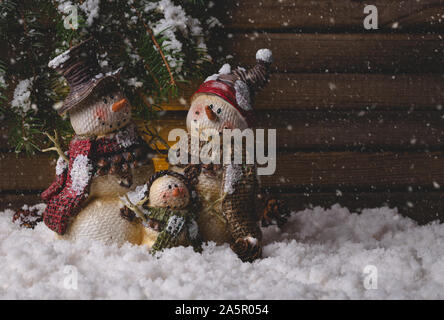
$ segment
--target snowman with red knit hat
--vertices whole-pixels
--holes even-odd
[[[57,70],[66,79],[71,89],[58,112],[61,114],[68,113],[71,124],[76,134],[70,143],[68,152],[61,154],[56,167],[56,181],[42,193],[42,199],[46,202],[47,206],[43,214],[43,219],[46,225],[63,239],[74,240],[85,238],[101,241],[106,244],[122,244],[128,241],[139,245],[144,239],[144,229],[141,224],[121,217],[120,210],[122,206],[120,197],[146,181],[155,170],[150,156],[153,152],[137,133],[137,129],[131,118],[131,107],[118,83],[119,70],[106,73],[101,70],[97,60],[96,43],[92,38],[61,54],[51,61],[48,66]]]
[[[194,184],[201,206],[197,220],[199,230],[204,241],[214,241],[219,244],[229,243],[233,251],[244,261],[253,261],[261,256],[261,231],[258,224],[259,218],[254,205],[258,191],[257,185],[256,166],[248,164],[201,164],[177,165],[172,170],[182,171]],[[191,99],[191,104],[186,121],[189,139],[194,135],[199,135],[202,141],[201,131],[205,129],[213,129],[222,137],[223,129],[238,129],[242,130],[252,127],[254,123],[254,118],[251,98],[268,83],[272,54],[269,49],[260,49],[256,55],[256,65],[249,69],[239,68],[232,71],[230,65],[226,64],[220,69],[219,73],[211,76],[201,85]],[[193,152],[192,148],[189,153]]]

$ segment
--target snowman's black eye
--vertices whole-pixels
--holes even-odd
[[[107,104],[107,99],[105,98],[103,98],[103,103]]]
[[[213,105],[211,104],[209,105],[210,109],[213,109]]]
[[[110,95],[110,98],[111,100],[115,98],[114,97],[113,95]]]
[[[218,114],[220,114],[222,110],[221,109],[220,107],[217,111]]]
[[[173,186],[177,188],[179,186],[176,184]]]
[[[168,185],[168,188],[171,189],[173,187],[170,185]]]

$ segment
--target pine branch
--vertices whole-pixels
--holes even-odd
[[[134,5],[130,4],[130,6],[134,9],[140,20],[143,24],[147,33],[149,34],[152,40],[158,51],[161,56],[166,68],[167,69],[170,76],[171,81],[171,85],[175,86],[176,85],[174,77],[171,71],[170,65],[169,64],[162,50],[162,49],[157,41],[151,28],[149,28],[139,11],[136,9]]]

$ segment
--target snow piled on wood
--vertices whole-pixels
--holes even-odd
[[[366,209],[359,215],[350,212],[345,208],[336,205],[329,209],[316,208],[293,213],[282,233],[275,227],[264,229],[264,258],[254,263],[242,263],[227,245],[216,246],[212,243],[205,245],[202,254],[195,253],[192,248],[180,247],[166,250],[157,258],[150,255],[144,248],[126,244],[120,248],[87,241],[72,243],[62,240],[55,240],[52,232],[40,222],[34,230],[21,228],[11,222],[13,212],[9,210],[0,213],[0,298],[19,299],[237,299],[404,299],[444,298],[444,226],[436,223],[420,227],[410,219],[399,216],[395,210],[387,208]],[[378,290],[366,290],[364,286],[364,267],[374,265],[378,271]],[[65,266],[75,266],[78,272],[78,290],[64,290]]]

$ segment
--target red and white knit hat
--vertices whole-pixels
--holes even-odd
[[[256,65],[248,70],[239,67],[231,73],[231,67],[227,63],[220,69],[219,74],[215,74],[207,78],[205,82],[201,85],[192,97],[191,102],[200,95],[205,94],[210,94],[215,95],[223,99],[232,105],[245,119],[250,126],[253,124],[253,110],[251,106],[251,101],[257,91],[265,86],[269,79],[270,67],[273,60],[272,53],[269,49],[259,49],[256,54]]]

